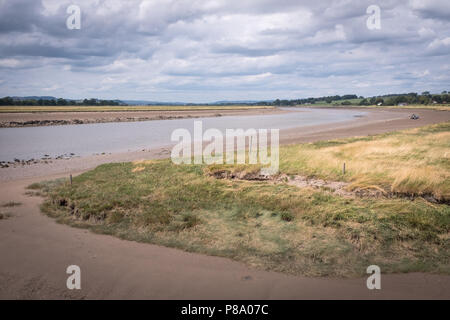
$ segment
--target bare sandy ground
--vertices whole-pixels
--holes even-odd
[[[31,113],[0,113],[0,127],[44,126],[51,125],[78,124],[93,123],[121,122],[159,120],[208,117],[230,116],[249,115],[260,115],[290,112],[279,109],[240,109],[236,108],[236,110],[191,110],[169,111],[150,111],[98,112],[53,112]]]
[[[131,299],[135,298],[156,299],[450,299],[450,276],[415,273],[392,275],[382,275],[382,290],[367,290],[365,278],[355,279],[323,279],[292,276],[252,269],[243,264],[228,259],[195,254],[158,246],[121,240],[113,237],[94,234],[88,231],[58,224],[40,212],[39,207],[42,199],[25,195],[25,187],[31,183],[79,173],[103,163],[168,157],[169,148],[162,148],[157,150],[59,160],[47,165],[39,164],[16,168],[0,168],[0,205],[10,201],[21,202],[21,206],[0,209],[1,213],[10,213],[11,217],[0,221],[0,299],[109,299]],[[450,113],[428,110],[413,110],[422,117],[418,121],[408,120],[409,110],[377,110],[370,113],[369,117],[345,123],[282,131],[280,137],[282,143],[290,143],[371,134],[426,125],[450,120]],[[82,290],[72,292],[66,288],[66,267],[73,264],[81,267]]]
[[[351,137],[373,135],[393,131],[419,127],[427,125],[450,121],[450,111],[444,111],[421,109],[384,109],[372,110],[365,108],[358,108],[352,107],[351,110],[360,110],[368,113],[368,115],[354,121],[349,121],[341,123],[329,124],[318,126],[313,126],[305,128],[284,130],[280,135],[280,142],[283,144],[290,144]],[[417,120],[412,120],[408,118],[413,113],[421,117]]]

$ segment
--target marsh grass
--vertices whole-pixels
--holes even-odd
[[[415,195],[431,195],[437,199],[444,201],[450,201],[450,122],[442,124],[366,137],[327,141],[283,147],[280,151],[280,171],[287,174],[299,174],[331,180],[338,180],[351,182],[351,188],[365,188],[378,187],[388,192]],[[343,163],[346,163],[346,174],[342,172]]]
[[[66,179],[29,186],[47,195],[41,209],[59,222],[126,239],[178,248],[188,251],[232,258],[262,269],[314,276],[354,277],[363,275],[370,264],[379,265],[383,273],[421,271],[450,274],[450,207],[445,204],[432,204],[418,197],[413,201],[404,198],[383,199],[344,198],[323,190],[300,188],[283,183],[218,179],[208,173],[231,168],[226,166],[174,165],[168,159],[127,163],[105,164],[74,178],[72,187]],[[442,177],[448,177],[448,124],[371,137],[357,138],[283,147],[281,151],[281,172],[293,174],[300,173],[330,179],[351,181],[354,185],[377,186],[420,193],[430,192],[443,197],[447,195],[448,183]],[[343,176],[340,169],[343,160],[349,164],[349,173]],[[236,166],[236,171],[253,171],[258,167]],[[398,169],[411,166],[409,173]]]

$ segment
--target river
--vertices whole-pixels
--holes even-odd
[[[230,116],[189,119],[159,120],[136,122],[106,123],[36,127],[8,128],[0,128],[0,161],[12,161],[17,158],[22,160],[39,159],[47,155],[53,158],[62,155],[67,155],[71,153],[78,156],[84,156],[99,153],[113,153],[155,148],[172,144],[170,138],[173,131],[178,128],[183,128],[193,131],[194,121],[202,121],[204,130],[211,128],[217,128],[224,133],[226,129],[285,129],[315,125],[348,121],[366,113],[356,110],[317,109],[311,108],[288,108],[297,112],[264,115],[244,116]]]

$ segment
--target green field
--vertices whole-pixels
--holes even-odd
[[[330,103],[327,103],[325,100],[317,101],[316,104],[333,105],[341,105],[342,102],[347,101],[351,103],[353,105],[359,105],[359,103],[364,99],[357,98],[356,99],[340,100],[334,100]]]
[[[126,239],[174,247],[189,251],[232,258],[258,268],[300,275],[346,277],[362,276],[370,264],[379,265],[383,273],[417,271],[450,274],[450,160],[450,122],[427,127],[361,138],[355,138],[286,146],[280,149],[280,171],[288,175],[302,175],[334,181],[346,181],[350,191],[356,188],[380,190],[396,193],[399,197],[346,197],[334,194],[326,188],[301,188],[283,182],[257,181],[214,178],[214,172],[228,170],[251,172],[260,169],[256,166],[237,166],[175,165],[169,160],[143,161],[102,165],[73,179],[72,187],[66,179],[31,185],[30,190],[47,197],[41,209],[59,222]],[[439,202],[428,202],[421,196],[431,195]],[[348,169],[344,176],[341,169],[344,161]]]
[[[421,105],[421,104],[416,105],[396,106],[380,105],[382,106],[372,105],[359,105],[360,99],[352,99],[350,100],[345,100],[351,102],[351,105],[341,105],[341,101],[334,101],[331,103],[326,103],[325,101],[317,102],[316,104],[300,105],[300,106],[315,107],[353,107],[373,109],[426,109],[435,110],[450,111],[450,104]]]
[[[272,109],[275,107],[267,106],[248,106],[244,105],[222,106],[179,106],[173,105],[175,106],[0,106],[0,113],[29,113],[52,112],[116,112],[139,111],[180,111],[225,110],[240,110],[263,109]]]

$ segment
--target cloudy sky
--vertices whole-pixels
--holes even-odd
[[[280,98],[299,98],[352,93],[365,96],[390,93],[450,90],[450,0],[383,0],[360,1],[338,0],[333,1],[269,0],[6,0],[0,0],[0,96],[49,95],[68,98],[139,99],[166,101],[204,102],[220,100],[256,100]],[[381,8],[381,29],[370,30],[367,26],[367,7],[374,4]],[[66,10],[73,3],[81,8],[81,29],[68,30],[66,22],[70,15]]]

